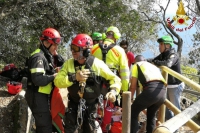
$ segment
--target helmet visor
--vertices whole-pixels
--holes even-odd
[[[77,46],[73,44],[71,44],[70,49],[71,47],[71,51],[78,52],[80,52],[80,47]]]

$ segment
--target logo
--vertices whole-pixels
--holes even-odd
[[[41,65],[43,64],[43,61],[41,60],[36,61]]]
[[[184,4],[183,4],[182,0],[179,3],[179,4],[178,8],[176,12],[176,17],[175,15],[171,21],[170,18],[167,18],[167,22],[168,26],[172,28],[172,29],[177,31],[180,32],[186,31],[191,28],[192,28],[196,20],[195,16],[194,18],[193,18],[191,23],[189,23],[189,22],[191,18],[188,16],[187,15],[184,8]],[[180,28],[178,27],[179,25],[180,27]]]
[[[81,45],[82,44],[81,40],[78,40],[78,44]]]

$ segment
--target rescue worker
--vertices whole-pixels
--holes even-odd
[[[117,27],[111,26],[106,30],[106,38],[102,44],[101,43],[93,46],[92,51],[91,50],[92,55],[104,61],[113,72],[121,78],[122,86],[121,90],[124,91],[128,91],[129,77],[129,72],[128,61],[126,55],[124,51],[120,46],[116,45],[116,40],[118,40],[121,36],[121,35]]]
[[[122,98],[121,98],[123,90],[124,91],[128,91],[129,85],[129,70],[128,61],[126,55],[126,54],[122,48],[120,46],[116,45],[116,41],[121,37],[121,35],[117,27],[111,26],[106,30],[106,38],[105,38],[103,43],[100,43],[93,46],[92,51],[92,55],[104,61],[108,66],[117,76],[121,78],[122,85],[120,95],[117,99],[118,99],[116,103],[115,102],[115,106],[121,106],[122,108]],[[110,112],[105,109],[104,111],[104,118],[101,125],[103,132],[108,132],[106,126],[111,123],[111,120],[112,112]],[[102,93],[104,95],[106,94],[108,86],[106,81],[105,81],[103,86]]]
[[[132,70],[132,75],[130,89],[133,97],[135,92],[135,91],[138,86],[138,83],[141,87],[139,88],[143,88],[142,93],[137,96],[135,100],[131,106],[131,133],[137,133],[138,129],[138,116],[140,112],[147,108],[147,121],[146,132],[148,133],[152,133],[156,125],[156,121],[155,116],[156,118],[156,112],[159,108],[164,102],[165,101],[166,89],[165,87],[166,83],[160,71],[157,67],[146,61],[145,60],[143,56],[139,55],[135,57],[136,62],[133,66]]]
[[[102,43],[103,41],[102,34],[98,32],[94,32],[92,35],[93,43],[94,45],[98,43]]]
[[[35,119],[36,128],[36,132],[39,133],[52,133],[52,120],[50,110],[50,96],[53,86],[53,81],[56,75],[57,74],[55,70],[57,69],[55,65],[54,64],[53,56],[55,55],[58,46],[61,42],[61,37],[59,32],[53,28],[46,28],[42,33],[40,40],[41,43],[38,49],[35,50],[31,55],[28,60],[28,73],[27,88],[25,96],[25,98],[30,108]],[[63,60],[60,56],[58,57],[57,55],[57,63],[62,64]]]
[[[123,39],[120,43],[120,48],[121,46],[124,50],[127,56],[128,60],[128,65],[130,69],[131,67],[131,66],[134,62],[135,61],[134,54],[130,51],[128,51],[128,47],[129,45],[128,41],[124,40]]]
[[[160,38],[156,41],[159,43],[159,48],[160,54],[156,57],[153,59],[151,59],[147,60],[158,66],[166,66],[178,73],[181,74],[180,60],[178,55],[173,46],[174,45],[173,40],[170,36],[164,36]],[[180,103],[181,94],[183,90],[185,85],[184,82],[183,82],[176,78],[171,75],[168,75],[168,80],[167,93],[167,97],[171,103],[172,102],[179,110],[181,110]],[[166,121],[174,116],[173,112],[166,108]]]
[[[97,118],[97,114],[98,102],[102,105],[103,101],[103,97],[99,98],[101,93],[102,79],[108,80],[110,85],[110,91],[106,94],[106,98],[111,102],[115,102],[117,93],[119,94],[121,86],[121,81],[108,67],[104,62],[90,55],[90,50],[93,46],[93,42],[90,36],[86,34],[79,34],[71,41],[71,50],[73,58],[66,61],[54,80],[55,85],[59,88],[68,88],[68,100],[69,98],[68,107],[65,116],[65,133],[75,133],[79,132],[86,133],[102,133],[101,128],[96,120]]]

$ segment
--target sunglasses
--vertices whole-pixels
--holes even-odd
[[[127,49],[127,47],[124,47],[122,46],[123,49]]]
[[[81,49],[79,49],[81,48],[73,44],[70,45],[71,51],[73,50],[75,52],[80,52]]]
[[[105,34],[107,35],[105,36],[113,36],[115,35],[111,32],[109,32]]]

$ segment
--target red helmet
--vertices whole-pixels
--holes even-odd
[[[7,88],[9,93],[11,94],[15,94],[19,93],[22,89],[22,83],[13,81],[10,82],[10,80],[7,84]]]
[[[61,38],[60,33],[56,30],[52,28],[49,28],[45,29],[42,33],[42,37],[41,35],[40,40],[47,40],[49,43],[54,44],[60,44],[61,42]]]
[[[93,42],[90,36],[86,34],[79,34],[72,40],[72,44],[77,46],[80,47],[88,47],[86,46],[90,47],[88,46],[93,46]]]

